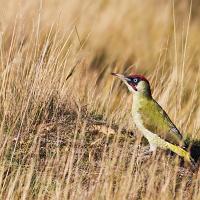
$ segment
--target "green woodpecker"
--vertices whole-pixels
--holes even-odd
[[[148,141],[150,145],[150,151],[155,151],[157,147],[164,149],[168,149],[181,157],[186,161],[193,164],[193,160],[191,157],[189,152],[184,149],[184,144],[183,137],[180,132],[160,105],[153,99],[149,82],[144,76],[140,75],[133,75],[125,76],[121,74],[113,73],[112,75],[116,76],[124,82],[133,96],[132,112],[132,116],[135,124],[138,129]]]

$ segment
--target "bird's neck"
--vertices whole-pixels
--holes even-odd
[[[146,102],[152,100],[152,96],[146,93],[140,92],[136,92],[138,93],[134,93],[133,96],[133,102],[132,107],[133,111],[137,112],[144,102]]]
[[[152,94],[151,96],[151,91],[150,84],[148,82],[142,81],[137,85],[137,89],[138,91],[134,93],[134,94],[148,98],[151,98]]]

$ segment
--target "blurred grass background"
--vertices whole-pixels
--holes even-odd
[[[114,0],[84,1],[77,0],[9,1],[1,0],[0,19],[0,118],[1,125],[0,138],[0,182],[1,186],[0,195],[2,199],[196,199],[200,199],[200,173],[193,174],[184,172],[182,176],[178,165],[172,163],[167,156],[161,154],[146,161],[142,161],[138,155],[138,147],[140,140],[131,118],[130,112],[132,99],[125,86],[111,76],[110,72],[131,73],[140,73],[146,76],[150,81],[155,99],[160,103],[184,135],[196,139],[200,138],[200,109],[199,105],[200,89],[199,61],[200,53],[199,37],[200,29],[199,1],[177,1],[152,0],[146,1],[131,0],[119,1]],[[120,132],[124,129],[134,131],[133,136]],[[109,127],[113,124],[117,124],[118,129],[113,130]]]

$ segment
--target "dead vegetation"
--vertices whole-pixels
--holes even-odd
[[[123,85],[110,76],[110,72],[120,72],[129,73],[133,71],[144,74],[151,82],[154,97],[164,108],[187,139],[190,150],[198,163],[199,156],[199,135],[200,113],[199,100],[200,94],[199,55],[200,51],[199,42],[199,15],[197,10],[199,3],[193,0],[193,4],[187,2],[151,0],[147,2],[133,1],[117,1],[113,0],[105,1],[54,0],[42,1],[7,1],[1,0],[2,6],[0,13],[0,152],[0,199],[132,199],[200,199],[200,172],[192,170],[186,166],[175,156],[161,150],[157,151],[156,155],[143,156],[147,145],[134,126],[130,113],[132,98]]]

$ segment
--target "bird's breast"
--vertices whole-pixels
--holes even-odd
[[[137,94],[139,95],[135,95],[133,96],[132,111],[132,115],[135,123],[138,129],[141,129],[139,130],[143,131],[145,130],[144,123],[143,124],[144,117],[142,116],[143,112],[142,114],[141,110],[144,110],[145,106],[147,110],[148,108],[148,104],[150,103],[149,99],[148,99],[142,95],[141,95]]]
[[[133,109],[132,112],[133,120],[135,124],[138,129],[142,134],[145,138],[147,138],[149,142],[152,141],[156,140],[157,139],[157,135],[154,133],[153,133],[146,128],[145,128],[144,124],[142,120],[141,113],[140,115],[139,111]]]
[[[154,133],[152,133],[148,130],[145,128],[142,118],[140,111],[140,109],[142,105],[142,98],[140,96],[136,96],[136,94],[133,98],[132,110],[132,114],[133,120],[136,126],[139,130],[145,137],[149,137],[149,136]]]
[[[133,119],[135,124],[139,130],[144,131],[145,128],[144,127],[141,116],[139,112],[133,110],[132,113]]]

